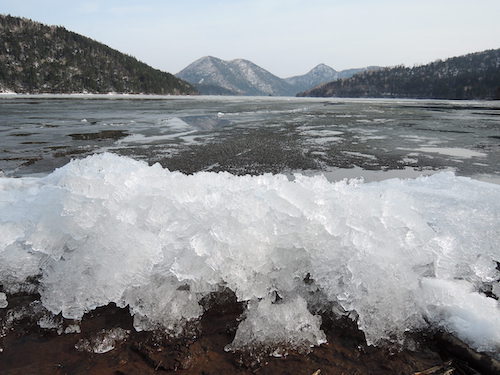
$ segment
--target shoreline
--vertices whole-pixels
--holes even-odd
[[[156,332],[135,332],[128,308],[118,308],[112,304],[87,312],[79,324],[81,333],[58,333],[56,329],[41,329],[36,322],[36,316],[24,316],[0,336],[0,366],[3,374],[97,374],[142,374],[173,373],[182,375],[267,374],[413,374],[494,374],[499,368],[499,362],[483,354],[476,353],[453,337],[441,334],[418,334],[418,349],[396,351],[386,348],[367,346],[362,332],[357,329],[355,322],[347,318],[336,319],[323,315],[322,327],[327,335],[328,343],[312,348],[309,353],[299,353],[290,349],[288,355],[280,358],[269,356],[257,351],[233,353],[225,351],[224,347],[233,340],[244,304],[236,302],[235,296],[229,293],[218,303],[207,301],[204,314],[199,321],[188,328],[189,335],[177,338],[171,338]],[[100,354],[82,350],[82,342],[87,342],[113,329],[128,333],[113,344],[114,348]],[[30,311],[37,299],[36,295],[19,294],[9,297],[9,307],[0,310],[0,321],[4,321],[9,314],[16,315],[15,311]],[[67,328],[74,325],[73,321],[65,320],[62,325]]]
[[[364,97],[308,97],[286,96],[262,96],[228,95],[210,95],[188,94],[184,95],[168,94],[163,95],[159,94],[135,93],[118,93],[114,92],[104,93],[19,93],[10,91],[8,92],[0,92],[0,99],[30,98],[49,99],[54,99],[69,98],[76,99],[80,98],[105,99],[135,99],[139,100],[144,99],[158,100],[165,99],[203,99],[245,101],[251,100],[272,101],[322,102],[329,103],[345,102],[364,103],[425,103],[427,102],[439,104],[454,103],[465,106],[472,105],[475,103],[490,104],[495,107],[500,103],[500,99],[444,99],[422,98],[400,98],[396,97],[392,98]]]

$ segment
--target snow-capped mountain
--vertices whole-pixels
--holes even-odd
[[[293,86],[296,93],[311,89],[321,84],[342,79],[349,78],[356,74],[369,70],[376,70],[381,68],[374,66],[360,68],[348,69],[340,71],[337,71],[329,66],[324,64],[319,64],[307,73],[303,75],[285,78],[286,82]]]
[[[211,94],[218,91],[226,94],[231,93],[234,95],[270,95],[274,96],[289,95],[295,95],[297,91],[285,81],[253,63],[247,60],[239,59],[228,61],[222,60],[211,56],[207,56],[197,60],[175,75],[195,85],[201,93]]]
[[[352,76],[357,73],[370,69],[376,69],[376,67],[353,69],[338,71],[324,64],[320,64],[304,75],[282,79],[248,60],[238,59],[227,61],[211,56],[207,56],[197,60],[175,75],[194,85],[200,93],[211,95],[234,95],[293,96],[300,92],[313,88],[321,84]]]
[[[296,92],[300,92],[317,86],[322,83],[333,81],[339,79],[339,72],[329,66],[323,64],[319,64],[307,73],[303,75],[290,77],[285,79],[286,82],[293,86]]]

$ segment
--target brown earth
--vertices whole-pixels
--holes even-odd
[[[475,375],[493,373],[486,367],[480,372],[481,365],[469,359],[466,355],[454,352],[449,340],[438,339],[435,335],[429,338],[420,337],[421,344],[419,350],[391,352],[387,349],[367,346],[362,333],[350,319],[335,320],[323,316],[323,329],[327,335],[328,343],[314,349],[309,353],[290,352],[285,358],[276,358],[256,353],[228,353],[223,348],[233,339],[243,307],[231,296],[223,303],[209,305],[199,324],[191,328],[191,338],[175,339],[167,338],[157,333],[134,331],[131,317],[127,309],[120,309],[113,305],[97,309],[85,315],[81,323],[81,333],[69,334],[59,334],[53,330],[41,330],[36,323],[36,318],[23,318],[11,327],[4,328],[3,339],[0,334],[0,374],[16,375],[101,374],[119,375],[128,374],[231,375],[247,374],[300,375],[310,375],[417,374]],[[93,337],[104,329],[110,329],[116,326],[130,331],[130,336],[104,355],[75,350],[75,345],[83,339]],[[9,307],[0,311],[0,322],[5,327],[6,316],[11,312],[30,305],[37,297],[21,295],[9,297]],[[65,321],[65,325],[73,323]]]

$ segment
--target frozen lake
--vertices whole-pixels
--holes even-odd
[[[78,321],[89,311],[113,303],[130,311],[136,331],[161,329],[172,335],[182,335],[187,323],[200,321],[209,297],[226,289],[245,305],[245,313],[227,350],[289,347],[307,350],[327,340],[320,322],[330,314],[352,317],[370,345],[411,345],[410,333],[442,330],[456,336],[475,349],[500,358],[500,314],[497,300],[500,295],[500,185],[482,181],[498,182],[500,175],[500,102],[475,102],[264,98],[84,96],[70,97],[3,97],[0,101],[0,170],[0,308],[8,307],[13,295],[26,291],[40,295],[41,328],[59,316]],[[363,176],[367,182],[338,180]]]
[[[65,164],[71,159],[107,151],[161,165],[170,169],[190,173],[198,171],[228,171],[234,174],[288,173],[300,170],[310,174],[322,172],[331,179],[364,176],[368,180],[390,177],[410,177],[436,170],[449,169],[461,175],[496,181],[500,178],[500,103],[426,100],[369,100],[249,97],[200,97],[102,96],[34,96],[2,95],[0,99],[0,169],[6,176],[19,176],[37,173],[47,173]],[[384,175],[373,171],[390,171]]]

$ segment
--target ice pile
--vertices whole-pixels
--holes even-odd
[[[7,293],[29,288],[29,280],[38,279],[43,306],[55,314],[61,312],[65,318],[78,319],[87,311],[114,301],[119,307],[129,305],[137,330],[149,330],[158,327],[179,334],[186,322],[196,319],[204,312],[199,300],[222,286],[233,290],[240,301],[249,301],[249,309],[235,339],[234,347],[288,339],[290,346],[311,346],[324,341],[319,318],[310,307],[314,304],[336,305],[355,316],[370,343],[378,344],[385,341],[402,342],[406,332],[431,326],[450,331],[480,350],[498,351],[500,343],[500,314],[497,301],[487,296],[483,291],[498,291],[500,248],[500,186],[442,173],[414,180],[390,180],[366,184],[358,181],[331,183],[321,176],[312,177],[296,176],[294,182],[281,175],[246,176],[238,177],[225,173],[199,173],[189,176],[111,154],[102,154],[75,161],[43,178],[0,178],[0,283]],[[283,298],[277,303],[270,302],[277,292]],[[318,291],[312,294],[311,285]]]

